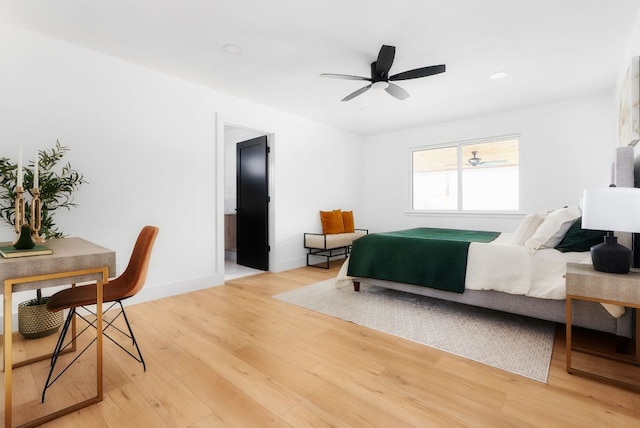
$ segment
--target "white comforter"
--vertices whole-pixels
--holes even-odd
[[[542,249],[531,255],[525,246],[510,245],[512,233],[503,233],[491,243],[471,243],[469,249],[465,288],[476,290],[494,290],[514,294],[519,294],[537,298],[556,299],[561,300],[566,298],[564,277],[567,262],[584,263],[591,264],[590,252],[568,253],[562,253],[554,249]]]

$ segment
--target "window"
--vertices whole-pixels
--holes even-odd
[[[412,149],[412,209],[417,210],[497,211],[515,211],[519,209],[519,138],[512,138],[488,140],[480,142],[466,142],[432,148]]]

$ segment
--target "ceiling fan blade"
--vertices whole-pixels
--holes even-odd
[[[327,73],[323,73],[319,75],[322,77],[333,78],[351,80],[361,80],[370,81],[371,79],[366,77],[350,75],[338,74]]]
[[[396,98],[400,100],[404,100],[410,96],[409,93],[399,86],[391,83],[389,83],[389,86],[384,90],[388,93]]]
[[[389,80],[395,81],[400,80],[405,80],[417,78],[425,77],[445,72],[447,67],[444,65],[435,65],[437,66],[432,66],[415,69],[396,74],[390,77]]]
[[[386,77],[393,63],[395,55],[395,47],[393,46],[383,45],[380,50],[376,64],[376,71],[378,75]]]
[[[362,94],[367,91],[371,88],[371,84],[368,85],[350,94],[341,100],[342,101],[348,101]]]

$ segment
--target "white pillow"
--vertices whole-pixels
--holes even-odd
[[[525,242],[525,246],[531,254],[535,253],[538,249],[547,248],[552,248],[558,245],[572,224],[581,216],[581,212],[580,208],[574,206],[560,209],[552,212],[548,215],[537,229],[533,236]]]
[[[529,240],[534,234],[538,228],[543,222],[547,215],[546,213],[533,213],[526,216],[522,221],[514,233],[512,238],[511,245],[523,246],[527,240]]]

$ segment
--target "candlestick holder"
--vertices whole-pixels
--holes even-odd
[[[21,229],[25,222],[25,201],[23,195],[24,191],[21,186],[16,188],[15,211],[15,229],[16,233],[20,234]]]
[[[12,244],[15,249],[32,249],[36,244],[31,235],[30,225],[25,222],[25,206],[24,191],[22,187],[18,186],[16,189],[15,212],[15,227],[17,235],[18,235],[16,239]]]
[[[41,201],[39,197],[39,191],[36,187],[31,191],[33,198],[31,204],[31,233],[33,240],[37,243],[41,243],[45,241],[40,235],[39,233],[41,226]]]

